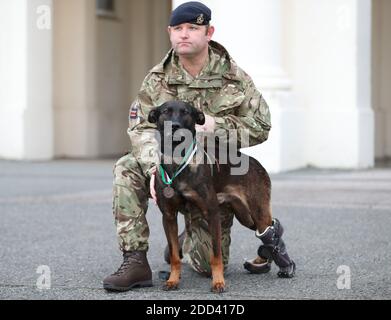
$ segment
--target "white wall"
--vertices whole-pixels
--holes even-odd
[[[262,144],[251,148],[244,149],[243,151],[259,160],[269,172],[275,172],[298,168],[305,165],[305,154],[297,147],[303,134],[304,125],[295,125],[302,120],[302,112],[296,103],[291,90],[291,82],[282,66],[282,5],[285,1],[277,0],[244,0],[240,2],[232,1],[205,0],[203,1],[212,11],[212,17],[211,24],[217,28],[213,39],[224,45],[238,65],[249,74],[269,105],[271,113],[272,128],[268,140]],[[173,1],[174,7],[186,1],[179,0]],[[246,19],[239,23],[234,22],[238,19]]]
[[[49,29],[38,27],[37,22],[43,14],[42,12],[37,13],[38,7],[45,5],[48,10],[50,21],[51,7],[51,0],[16,0],[14,1],[0,1],[0,8],[0,88],[0,157],[14,159],[50,159],[53,155],[53,142],[52,131],[53,127],[52,112],[52,58],[51,54],[52,38],[52,31],[48,23]]]
[[[237,1],[204,0],[212,10],[212,22],[217,28],[215,39],[224,43],[240,66],[250,74],[268,102],[272,117],[272,127],[269,140],[263,144],[253,149],[251,154],[263,162],[268,170],[272,172],[291,169],[308,165],[333,168],[357,168],[373,166],[374,156],[374,127],[373,112],[371,108],[371,0],[329,0],[325,1],[303,0],[286,0],[282,1],[270,0],[242,0],[238,6]],[[242,24],[233,23],[236,17],[246,17]],[[174,6],[185,1],[175,0]]]
[[[26,107],[27,95],[26,86],[22,85],[26,82],[26,73],[25,75],[27,60],[24,53],[27,51],[27,41],[25,12],[27,12],[27,2],[18,0],[20,1],[0,1],[0,37],[1,41],[0,58],[0,95],[0,157],[9,158],[13,157],[18,158],[22,158],[24,153],[24,137],[23,114]]]
[[[28,88],[27,107],[24,114],[25,126],[25,159],[51,159],[54,154],[53,120],[52,95],[52,40],[53,36],[52,27],[52,0],[28,0],[28,11],[27,16],[28,20],[27,29],[28,36],[27,63],[27,84]],[[37,9],[43,6],[47,6],[50,10],[50,29],[41,29],[37,28],[38,18],[43,13],[37,13]]]
[[[160,60],[168,48],[166,26],[170,1],[118,1],[124,12],[118,21],[96,20],[94,0],[54,0],[54,30],[40,30],[36,25],[39,14],[35,11],[40,4],[50,5],[52,0],[14,0],[0,2],[0,88],[0,157],[16,159],[45,159],[53,156],[92,157],[122,152],[128,145],[126,133],[128,106],[133,99],[148,69]],[[332,0],[324,1],[302,0],[243,0],[240,5],[235,1],[204,0],[213,12],[212,22],[218,27],[214,38],[225,45],[237,61],[253,78],[271,107],[273,128],[269,140],[253,153],[272,171],[286,170],[309,164],[322,167],[357,168],[372,166],[374,155],[374,121],[371,106],[371,13],[371,0]],[[391,45],[389,39],[390,21],[390,5],[387,0],[374,0],[381,8],[375,6],[379,20],[374,23],[381,31],[375,40],[374,77],[374,107],[377,111],[377,156],[391,155],[390,68]],[[244,25],[233,23],[235,16],[251,15]],[[152,14],[155,25],[148,24],[145,17]],[[53,69],[51,52],[54,31]],[[174,7],[183,1],[173,0]],[[52,102],[54,106],[54,126]]]
[[[288,0],[285,7],[287,19],[284,38],[288,45],[285,50],[283,60],[293,83],[293,89],[298,99],[298,104],[306,109],[306,136],[303,136],[302,143],[305,147],[308,164],[319,167],[352,168],[368,167],[373,165],[374,155],[374,135],[373,112],[371,108],[371,85],[370,80],[371,70],[370,66],[371,56],[371,0],[334,0],[324,1],[302,0]]]

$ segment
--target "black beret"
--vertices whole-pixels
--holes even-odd
[[[184,3],[179,6],[172,12],[169,25],[174,26],[184,23],[190,23],[200,25],[207,25],[211,19],[211,11],[208,7],[203,4],[199,2],[193,1]]]

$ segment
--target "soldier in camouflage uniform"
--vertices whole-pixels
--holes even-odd
[[[148,122],[148,114],[151,109],[171,100],[180,100],[192,103],[197,108],[214,120],[214,130],[223,129],[236,129],[239,137],[242,130],[248,130],[250,146],[261,143],[267,139],[271,127],[269,108],[249,76],[237,66],[224,47],[210,39],[214,29],[209,24],[211,14],[207,7],[197,2],[189,2],[180,6],[172,13],[170,26],[176,31],[183,33],[204,30],[207,48],[206,62],[201,70],[194,77],[182,64],[180,51],[171,37],[173,47],[159,64],[150,71],[144,81],[136,99],[130,108],[128,134],[130,138],[130,153],[121,158],[116,164],[114,169],[113,210],[120,249],[123,251],[124,261],[118,271],[104,280],[104,287],[108,290],[128,290],[136,286],[152,286],[150,269],[146,256],[148,246],[149,228],[145,217],[150,196],[149,183],[159,160],[158,153],[159,147],[155,137],[155,125]],[[209,262],[211,243],[211,238],[205,220],[200,216],[192,216],[192,235],[181,236],[183,257],[197,272],[210,274]],[[223,261],[226,266],[229,260],[230,232],[234,214],[222,217],[222,247]],[[181,35],[186,40],[179,40],[189,42],[194,40],[193,36]]]

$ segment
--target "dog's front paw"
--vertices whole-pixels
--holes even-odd
[[[225,285],[224,281],[219,281],[217,282],[213,282],[212,285],[211,291],[214,293],[223,293],[225,290]]]
[[[166,281],[165,285],[163,286],[163,290],[168,291],[174,290],[178,290],[179,286],[179,282],[177,281]]]

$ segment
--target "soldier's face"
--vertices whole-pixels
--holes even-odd
[[[211,39],[215,29],[211,25],[210,27],[197,25],[188,23],[184,23],[176,26],[170,27],[168,29],[169,34],[172,47],[178,55],[193,57],[198,55],[204,52],[208,47],[208,43]]]

